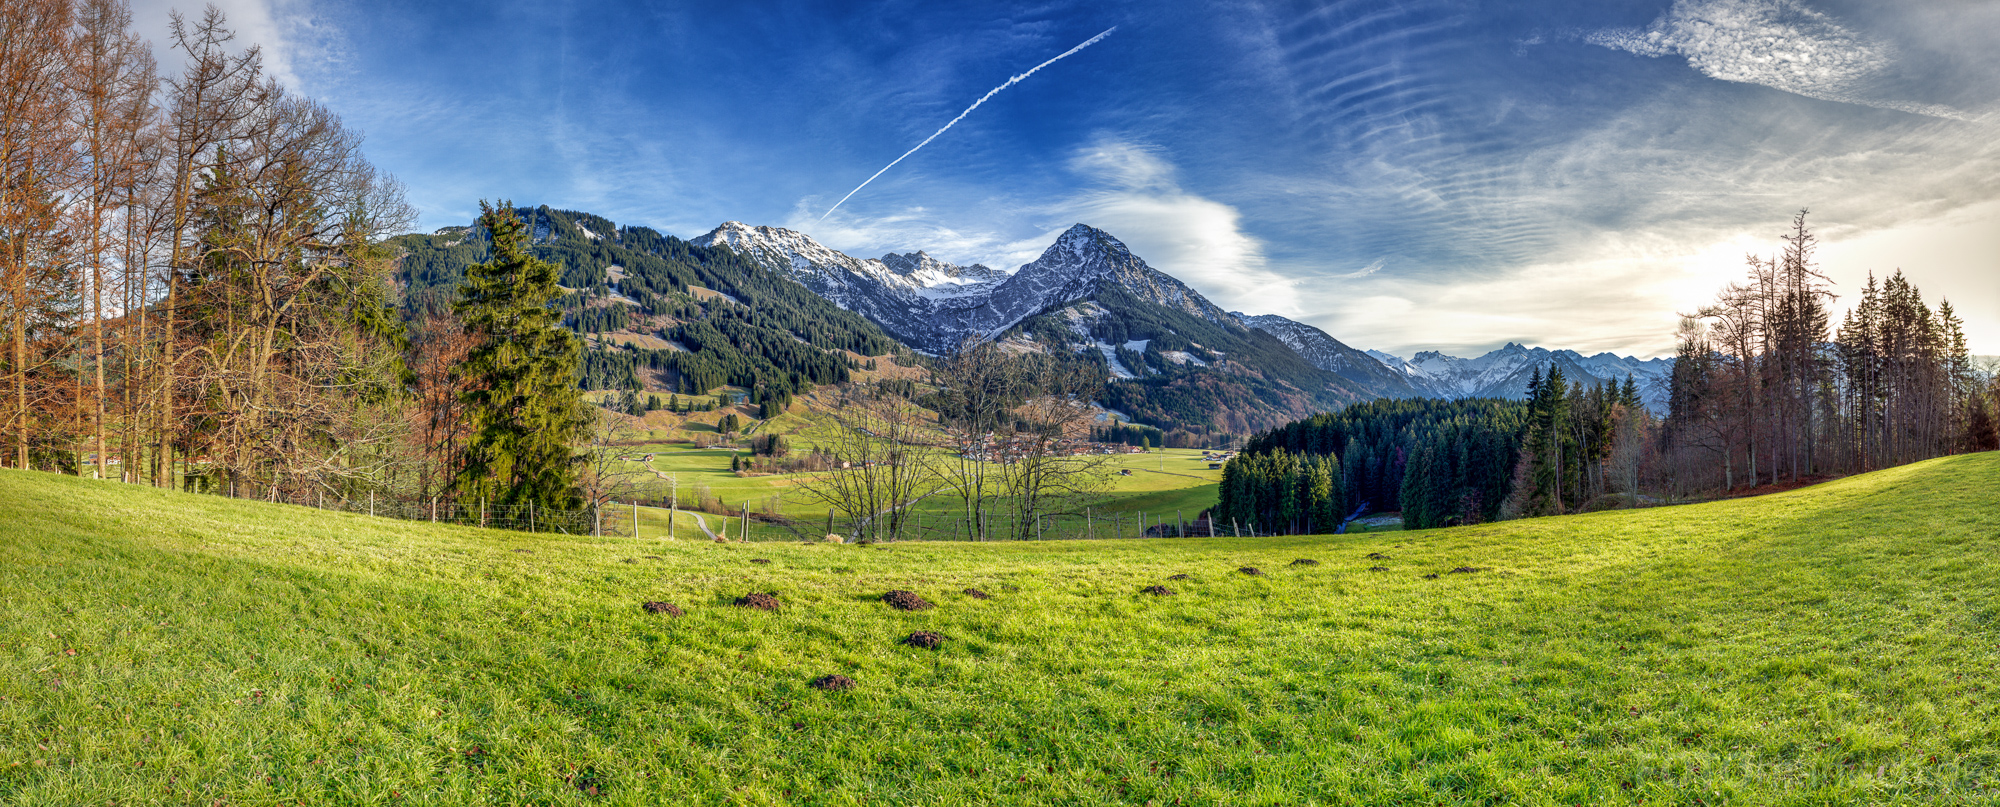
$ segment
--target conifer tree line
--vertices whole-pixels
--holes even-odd
[[[175,75],[159,76],[149,45],[131,32],[131,13],[121,0],[13,0],[0,6],[0,328],[7,340],[1,353],[0,462],[173,487],[340,488],[381,478],[393,464],[407,431],[400,402],[409,370],[402,361],[405,336],[387,280],[392,257],[381,241],[414,221],[400,186],[361,155],[361,137],[327,109],[270,79],[257,47],[240,47],[217,9],[193,18],[173,14],[170,45],[185,65]]]
[[[1961,322],[1948,300],[1932,308],[1900,269],[1879,283],[1872,273],[1835,330],[1829,328],[1832,287],[1813,260],[1818,241],[1799,212],[1777,256],[1749,257],[1746,282],[1729,284],[1714,301],[1682,320],[1677,358],[1669,379],[1669,407],[1653,472],[1669,495],[1696,495],[1871,470],[1958,452],[1995,449],[1994,412],[1997,391],[1972,363]]]
[[[1329,533],[1353,512],[1403,511],[1406,526],[1421,527],[1484,522],[1501,517],[1513,491],[1513,482],[1527,426],[1527,403],[1494,399],[1385,399],[1356,404],[1338,412],[1324,413],[1252,436],[1240,454],[1225,464],[1214,516],[1218,525],[1235,524],[1260,533]]]
[[[1519,459],[1513,466],[1512,489],[1504,503],[1495,503],[1483,520],[1570,513],[1613,507],[1633,506],[1645,500],[1642,465],[1657,431],[1657,420],[1643,404],[1636,381],[1628,376],[1624,382],[1587,385],[1567,381],[1559,367],[1550,366],[1546,374],[1534,369],[1528,386]]]

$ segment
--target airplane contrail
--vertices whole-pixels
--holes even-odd
[[[849,198],[898,163],[926,145],[965,117],[975,109],[1001,91],[1023,80],[1048,65],[1074,54],[1106,37],[1117,29],[1113,26],[1065,52],[1042,63],[1027,71],[1012,77],[1007,81],[991,90],[938,130],[866,180],[833,205],[817,220],[821,222]]]

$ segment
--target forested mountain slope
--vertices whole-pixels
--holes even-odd
[[[726,384],[745,387],[774,398],[787,398],[813,385],[847,381],[852,360],[845,352],[876,357],[897,351],[899,344],[866,318],[841,308],[798,283],[730,250],[700,246],[644,227],[621,227],[597,215],[539,207],[516,210],[533,228],[535,255],[561,267],[566,324],[584,334],[620,331],[657,335],[667,346],[654,348],[599,344],[585,355],[584,385],[600,389],[663,388],[678,392],[700,392]],[[429,235],[402,235],[391,242],[405,252],[396,278],[403,287],[405,316],[416,322],[448,312],[466,266],[486,259],[486,239],[475,227],[450,227]]]

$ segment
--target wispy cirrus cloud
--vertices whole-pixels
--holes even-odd
[[[1958,120],[1975,120],[1971,114],[1948,106],[1872,97],[1866,84],[1893,63],[1896,50],[1888,43],[1867,38],[1797,0],[1678,0],[1666,13],[1645,28],[1610,28],[1584,34],[1585,42],[1649,57],[1682,56],[1699,72],[1719,80],[1762,85],[1808,97]]]

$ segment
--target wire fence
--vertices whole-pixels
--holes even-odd
[[[1070,513],[1030,514],[991,511],[974,516],[911,512],[895,520],[882,515],[872,519],[848,518],[831,511],[822,519],[807,519],[750,510],[748,505],[726,514],[629,502],[611,502],[581,509],[553,509],[531,505],[496,505],[481,501],[454,501],[387,496],[380,494],[340,497],[323,493],[285,493],[272,488],[257,494],[226,487],[214,494],[402,520],[544,533],[645,538],[700,537],[708,540],[762,542],[793,541],[995,541],[1018,540],[1117,540],[1188,537],[1264,537],[1251,525],[1213,522],[1204,511],[1189,519],[1187,512],[1103,511],[1093,507]]]
[[[212,492],[223,497],[257,500],[403,520],[522,531],[582,535],[617,535],[630,533],[618,530],[619,524],[604,525],[604,508],[554,509],[532,505],[496,505],[481,501],[448,501],[440,498],[422,499],[388,496],[376,493],[353,496],[331,495],[323,491],[305,492],[286,492],[272,487],[254,494],[231,485]]]
[[[1269,536],[1246,525],[1213,522],[1203,513],[1192,519],[1183,511],[1160,513],[1141,511],[1101,511],[1091,508],[1072,513],[1030,515],[991,512],[977,516],[911,513],[892,525],[886,516],[873,519],[848,518],[831,512],[821,519],[805,519],[756,512],[745,508],[728,515],[678,510],[678,532],[693,522],[708,539],[731,541],[956,541],[1056,540],[1119,540],[1186,537]],[[647,507],[648,511],[666,513],[667,509]]]

